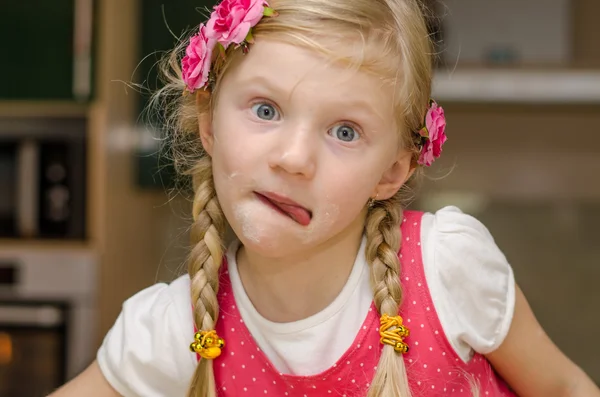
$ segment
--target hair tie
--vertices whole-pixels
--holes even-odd
[[[222,348],[224,347],[225,343],[224,339],[218,336],[215,330],[208,331],[199,331],[194,334],[194,342],[191,343],[190,348],[191,351],[197,353],[202,358],[211,360],[220,356]]]
[[[408,344],[402,339],[409,336],[409,329],[402,324],[403,320],[401,316],[396,316],[392,317],[386,314],[383,314],[380,319],[380,328],[379,332],[381,337],[380,342],[394,347],[394,351],[401,353],[407,353],[409,349]]]

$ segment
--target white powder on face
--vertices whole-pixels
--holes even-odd
[[[235,231],[239,234],[238,238],[243,238],[252,243],[259,244],[268,244],[268,232],[266,225],[271,210],[267,209],[264,205],[257,200],[252,200],[242,199],[241,197],[247,195],[251,188],[249,187],[257,185],[252,179],[248,179],[244,172],[237,170],[221,173],[224,184],[228,184],[236,190],[229,193],[239,197],[231,203],[233,206],[233,219],[227,221],[232,225],[237,225]]]
[[[257,210],[250,205],[238,205],[234,210],[234,215],[236,219],[242,228],[242,232],[245,238],[256,243],[260,243],[262,237],[265,231],[263,226],[261,224],[252,221],[252,213]]]

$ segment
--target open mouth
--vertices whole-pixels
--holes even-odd
[[[277,212],[290,218],[302,226],[306,226],[310,224],[312,217],[312,212],[298,204],[287,198],[270,193],[262,193],[254,192],[259,199]]]

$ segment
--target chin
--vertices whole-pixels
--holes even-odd
[[[310,247],[303,243],[301,239],[296,236],[292,236],[288,233],[281,233],[281,228],[273,228],[270,230],[260,230],[256,227],[250,231],[248,230],[234,231],[243,246],[248,250],[259,256],[272,259],[296,256],[300,254]]]
[[[324,239],[327,231],[321,228],[321,222],[312,222],[307,227],[298,224],[290,218],[276,212],[259,202],[252,201],[236,207],[233,211],[233,221],[230,225],[237,237],[246,248],[262,256],[270,258],[284,257],[301,253],[312,245],[317,245]]]
[[[263,258],[274,259],[280,259],[292,256],[296,253],[291,247],[290,244],[286,244],[282,243],[281,239],[277,239],[277,238],[258,241],[240,236],[239,238],[241,243],[247,251],[252,252],[253,254]]]

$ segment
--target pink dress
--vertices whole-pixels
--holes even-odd
[[[252,396],[289,396],[296,397],[327,396],[364,397],[374,376],[383,346],[379,342],[379,315],[373,305],[352,345],[330,369],[316,375],[302,376],[283,374],[277,371],[257,345],[244,323],[237,308],[225,263],[218,295],[221,317],[218,322],[216,331],[226,342],[222,355],[215,360],[214,365],[218,395],[223,397]],[[410,330],[410,335],[406,340],[411,350],[404,356],[410,385],[413,396],[472,396],[467,373],[478,382],[481,396],[515,396],[483,356],[476,354],[468,363],[464,363],[455,352],[444,334],[428,289],[422,263],[420,236],[420,224],[422,213],[406,211],[402,225],[403,241],[400,256],[403,265],[401,277],[404,299],[400,312]]]

